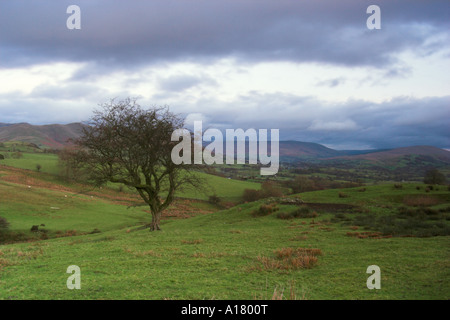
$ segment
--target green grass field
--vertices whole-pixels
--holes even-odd
[[[198,174],[204,181],[207,185],[206,190],[201,191],[188,187],[178,193],[179,197],[194,199],[207,200],[210,195],[219,194],[222,199],[226,201],[236,202],[240,200],[244,189],[260,189],[260,184],[254,182],[229,179],[200,172]],[[12,152],[0,152],[2,154],[7,156],[4,160],[0,160],[0,164],[13,167],[37,172],[36,165],[40,163],[41,167],[40,172],[49,174],[46,176],[40,176],[40,179],[44,179],[61,183],[54,176],[61,172],[61,168],[58,163],[58,156],[50,153],[22,152],[22,158],[16,159],[12,158]],[[117,185],[112,183],[107,186],[113,188],[117,188]],[[125,187],[124,191],[128,191]]]
[[[36,167],[39,163],[41,166],[40,172],[45,172],[51,174],[58,174],[60,170],[58,166],[58,159],[57,155],[45,153],[22,153],[23,157],[19,159],[15,159],[11,158],[12,152],[2,152],[9,157],[0,161],[0,164],[6,165],[29,170],[37,171]]]
[[[355,237],[347,234],[375,232],[369,224],[355,225],[361,215],[370,214],[380,217],[391,215],[413,198],[426,199],[428,209],[440,210],[450,205],[449,190],[445,187],[426,193],[423,184],[418,191],[415,185],[403,184],[402,188],[386,185],[367,187],[363,193],[360,188],[311,192],[298,195],[306,202],[357,206],[357,210],[334,212],[333,206],[318,209],[314,218],[278,219],[278,213],[295,211],[297,206],[280,204],[277,211],[264,216],[255,216],[255,212],[265,201],[243,204],[227,210],[219,210],[206,203],[187,200],[179,207],[181,212],[190,209],[191,217],[183,219],[175,217],[163,220],[162,231],[150,233],[148,229],[140,230],[138,226],[151,218],[144,207],[127,208],[126,199],[122,203],[120,198],[123,194],[109,190],[98,191],[94,194],[80,194],[69,185],[52,181],[46,174],[0,166],[0,215],[10,222],[10,230],[28,237],[28,241],[0,245],[0,299],[269,299],[284,292],[284,299],[446,299],[450,296],[450,244],[448,235],[428,237]],[[288,248],[320,248],[321,254],[310,268],[295,268],[286,261],[277,259],[275,251]],[[66,288],[67,268],[72,264],[81,268],[81,290],[70,290]],[[365,272],[369,265],[378,265],[381,270],[381,290],[369,290],[365,284],[369,275]],[[218,196],[232,197],[237,188],[231,180],[213,177]],[[438,231],[444,234],[448,228],[448,214],[444,212],[425,221],[431,228],[444,223]],[[29,231],[31,226],[45,224],[47,240]],[[96,228],[100,233],[90,233]]]

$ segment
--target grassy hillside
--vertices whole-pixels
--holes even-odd
[[[9,141],[13,141],[33,143],[40,147],[56,149],[62,148],[67,144],[67,140],[71,138],[77,138],[80,134],[84,125],[80,123],[74,123],[63,125],[59,124],[47,125],[31,125],[27,123],[21,123],[17,124],[13,124],[5,126],[0,126],[0,142]]]
[[[248,181],[233,180],[200,172],[198,174],[208,184],[204,193],[192,188],[186,188],[178,193],[178,197],[207,200],[209,196],[215,194],[225,201],[235,202],[240,201],[242,194],[245,189],[259,189],[261,184]],[[7,142],[4,147],[0,149],[0,154],[5,155],[5,159],[0,161],[0,165],[4,165],[22,169],[26,169],[32,171],[37,171],[36,167],[39,163],[41,167],[40,172],[47,173],[53,175],[58,175],[61,169],[58,163],[58,156],[54,154],[35,152],[35,150],[27,150],[25,145],[21,144],[18,148],[22,151],[22,157],[18,159],[13,158],[13,153],[5,150],[10,150],[10,146]],[[118,184],[109,184],[108,186],[112,188],[118,188]],[[46,178],[57,182],[57,178],[47,176]],[[125,187],[124,192],[128,191]]]
[[[356,218],[361,215],[389,216],[406,206],[412,212],[420,207],[413,199],[421,199],[423,207],[437,211],[450,205],[449,190],[443,187],[426,192],[423,185],[381,186],[340,190],[319,191],[297,195],[309,205],[298,205],[278,199],[276,204],[271,204],[274,213],[260,214],[264,200],[220,211],[204,203],[188,201],[171,210],[180,212],[162,223],[163,231],[151,233],[147,230],[138,230],[137,225],[148,216],[144,208],[127,209],[128,198],[122,199],[106,190],[101,191],[95,196],[75,194],[70,187],[40,179],[44,174],[35,173],[26,182],[13,170],[1,166],[0,179],[0,216],[5,216],[11,223],[11,230],[27,233],[31,225],[44,223],[49,239],[0,245],[0,299],[269,299],[284,292],[284,298],[313,299],[446,299],[450,298],[449,267],[449,237],[443,235],[431,237],[392,237],[379,233],[377,224],[371,225]],[[381,268],[381,290],[370,290],[366,288],[367,267],[374,264]],[[71,265],[78,265],[81,269],[81,290],[68,290],[66,268]],[[439,216],[427,215],[422,220],[431,225],[443,222],[444,228],[439,230],[444,234],[449,221],[448,212],[442,210]],[[299,249],[318,253],[302,267],[300,259],[288,256]],[[182,215],[189,209],[192,214],[189,219]],[[31,189],[27,187],[28,182],[35,182]],[[101,232],[90,234],[96,228]]]
[[[448,163],[450,163],[450,153],[449,151],[431,146],[414,146],[410,147],[405,147],[388,150],[374,152],[358,155],[343,157],[341,158],[356,159],[361,159],[377,161],[385,161],[411,155],[418,155],[432,157],[441,161]]]

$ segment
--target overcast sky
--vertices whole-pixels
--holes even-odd
[[[68,123],[88,120],[97,106],[114,98],[139,97],[138,101],[143,107],[168,105],[171,111],[184,115],[188,124],[196,120],[204,120],[204,127],[225,128],[279,129],[281,139],[315,142],[337,149],[385,148],[416,145],[431,145],[450,149],[450,1],[394,0],[162,0],[143,1],[95,0],[48,1],[42,0],[1,0],[0,5],[0,122],[26,122],[34,124]],[[74,4],[81,8],[81,30],[69,30],[65,24],[71,14],[66,13],[68,6]],[[365,11],[373,3],[381,8],[381,29],[368,30],[366,23],[370,15]]]

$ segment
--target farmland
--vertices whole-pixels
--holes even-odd
[[[228,208],[209,203],[207,195],[198,196],[192,191],[185,193],[168,209],[160,232],[151,232],[140,227],[151,218],[147,207],[131,206],[139,200],[130,190],[120,191],[114,186],[91,190],[84,186],[60,180],[53,175],[57,162],[52,154],[44,155],[49,162],[38,172],[32,165],[40,155],[26,154],[12,166],[0,165],[0,216],[6,218],[16,238],[7,240],[0,247],[0,299],[292,299],[448,299],[450,295],[449,272],[449,219],[450,193],[445,185],[427,192],[423,184],[404,183],[401,187],[388,184],[352,188],[307,192],[283,198],[238,204],[243,189],[259,184],[206,175],[215,187],[214,194],[235,205]],[[82,281],[81,290],[67,290],[67,269],[72,264],[81,268]],[[381,270],[381,290],[369,290],[366,285],[368,265],[378,265]],[[302,265],[292,254],[314,250],[318,254]],[[272,213],[257,214],[262,206],[272,206]],[[290,204],[281,199],[300,199],[307,204]],[[31,225],[39,225],[42,232],[30,232]],[[291,215],[300,208],[309,215]],[[430,210],[419,217],[420,207]],[[382,223],[388,217],[391,228]]]

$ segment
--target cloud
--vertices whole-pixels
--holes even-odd
[[[88,84],[74,83],[68,83],[70,84],[54,85],[41,85],[34,88],[30,95],[34,98],[45,98],[53,100],[74,100],[98,98],[100,95],[105,97],[111,94],[108,91],[100,87]]]
[[[198,76],[194,76],[186,74],[182,75],[176,75],[168,77],[163,78],[159,80],[159,88],[165,91],[173,91],[178,92],[183,91],[201,84],[216,85],[216,81],[209,77],[202,76],[202,77]]]
[[[358,127],[355,122],[349,119],[341,121],[334,121],[326,122],[319,120],[314,120],[312,124],[308,127],[308,130],[315,131],[353,131],[357,129],[358,129]]]
[[[50,1],[0,1],[0,122],[61,123],[87,120],[96,105],[115,97],[142,96],[141,105],[168,104],[174,112],[186,116],[189,124],[197,118],[205,122],[205,127],[225,128],[278,128],[282,138],[323,143],[328,145],[382,148],[416,144],[427,144],[449,148],[449,98],[446,86],[448,76],[444,71],[450,52],[450,8],[447,1],[402,1],[380,0],[376,2],[381,8],[382,30],[366,29],[367,8],[373,1],[332,0],[310,1],[286,0],[163,0],[126,2],[119,0],[78,0],[81,11],[81,30],[66,29],[67,7],[74,3],[68,0]]]
[[[184,106],[190,110],[197,110],[202,116],[197,120],[214,119],[213,122],[206,122],[205,126],[221,129],[231,128],[280,129],[281,140],[296,140],[326,144],[332,146],[339,146],[346,145],[355,148],[390,148],[413,145],[432,145],[440,147],[448,147],[449,143],[450,129],[448,125],[450,96],[418,99],[403,97],[378,103],[361,100],[350,100],[346,102],[333,104],[319,100],[313,97],[304,97],[286,94],[263,94],[255,92],[250,95],[241,96],[230,103],[210,100],[201,102],[195,105]],[[190,116],[190,121],[195,121],[195,114]]]
[[[321,81],[316,84],[319,86],[324,86],[328,87],[333,88],[345,83],[346,81],[347,80],[341,77],[339,78],[330,79],[322,81]]]
[[[121,1],[77,1],[81,9],[82,30],[67,30],[66,25],[66,9],[71,1],[44,1],[35,2],[17,0],[0,3],[0,36],[3,54],[0,66],[4,68],[58,60],[83,61],[105,66],[103,73],[110,69],[133,69],[145,65],[173,61],[202,60],[206,62],[232,56],[246,62],[277,61],[316,62],[350,66],[365,66],[382,67],[396,62],[395,54],[410,49],[427,55],[448,46],[449,23],[448,18],[450,11],[447,1],[433,1],[433,5],[423,1],[411,1],[405,2],[379,1],[382,11],[382,29],[374,32],[366,29],[365,23],[367,18],[366,9],[370,1],[331,0],[315,1],[272,0],[182,1],[157,0],[153,1],[136,1],[131,4]],[[428,41],[433,36],[433,42]]]

